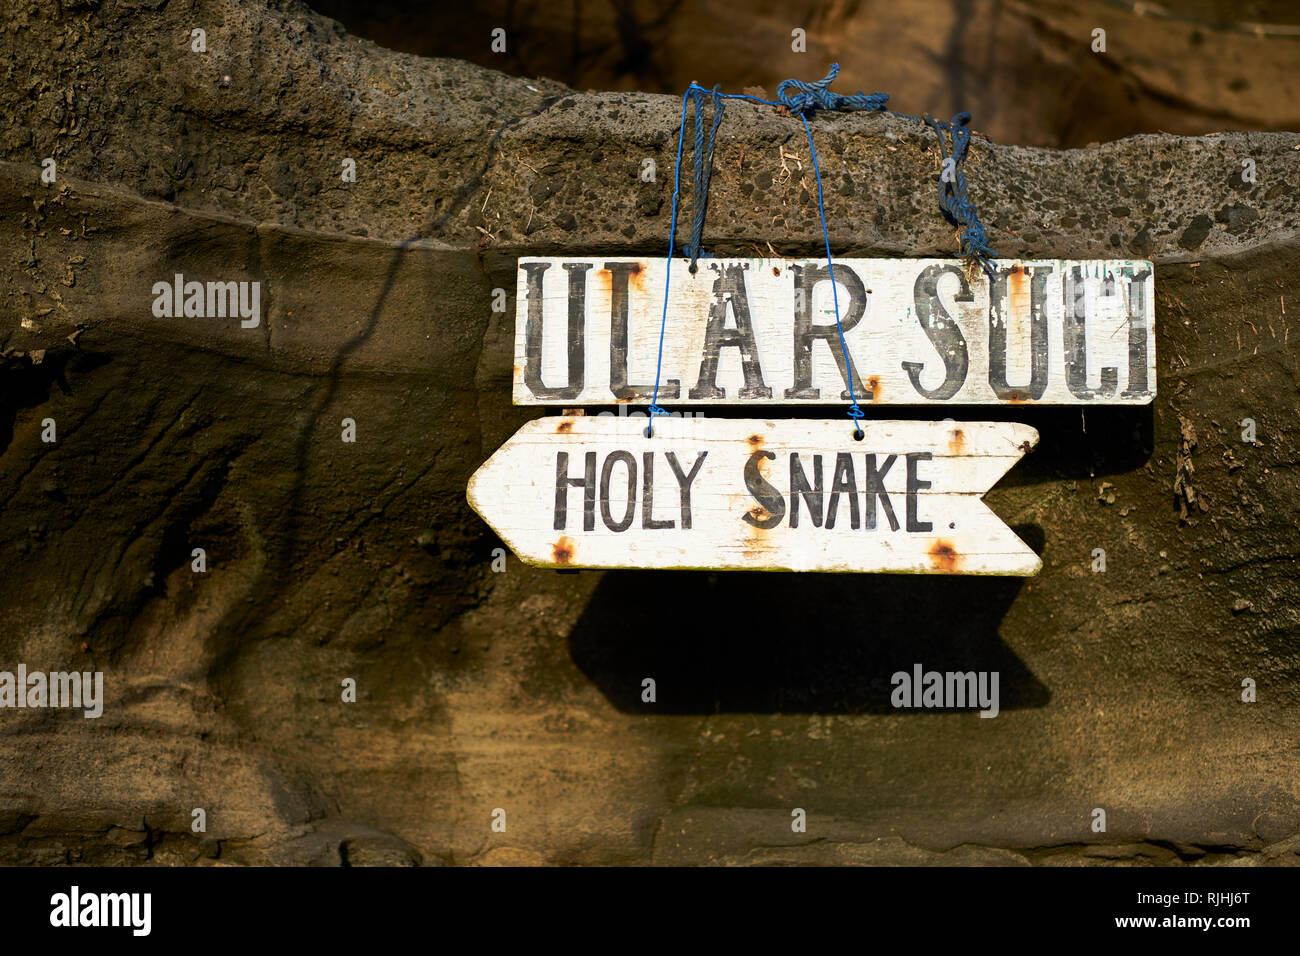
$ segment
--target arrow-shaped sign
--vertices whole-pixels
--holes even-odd
[[[1038,441],[1037,430],[1019,423],[864,421],[861,441],[848,420],[829,421],[659,417],[649,439],[644,418],[604,415],[542,418],[527,423],[472,476],[468,488],[469,503],[525,563],[546,567],[724,569],[1035,575],[1042,562],[980,499]]]

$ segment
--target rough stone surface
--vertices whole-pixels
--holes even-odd
[[[632,93],[588,95],[447,60],[422,60],[361,43],[296,2],[104,2],[12,5],[0,31],[0,248],[5,309],[0,334],[0,668],[104,670],[107,702],[98,721],[64,711],[0,710],[0,862],[13,863],[559,864],[564,863],[1300,863],[1300,620],[1297,351],[1288,341],[1300,310],[1300,135],[1143,136],[1067,153],[974,142],[967,175],[999,254],[1070,258],[1137,254],[1156,261],[1159,396],[1147,409],[1004,409],[1043,432],[1043,444],[987,497],[1045,560],[1032,580],[665,574],[490,570],[495,540],[464,503],[468,474],[533,412],[510,405],[512,315],[491,312],[492,289],[511,289],[518,254],[664,254],[680,100]],[[888,116],[817,116],[814,120],[835,250],[841,256],[952,254],[956,240],[936,211],[937,148],[923,128]],[[766,109],[734,105],[719,135],[706,244],[717,254],[819,255],[821,237],[802,127]],[[911,713],[889,707],[889,674],[913,665],[1001,671],[1002,715]],[[178,273],[205,280],[262,281],[264,323],[153,317],[151,285]],[[57,159],[58,183],[39,183],[42,158]],[[207,29],[207,54],[189,52],[192,27]],[[790,833],[793,807],[808,810],[808,834]],[[1256,158],[1258,183],[1239,181],[1243,155]],[[645,676],[657,679],[659,704],[640,703]],[[342,678],[357,680],[358,702],[340,703]],[[342,418],[357,420],[357,444],[340,442]],[[190,549],[202,546],[210,570],[191,573]],[[344,157],[357,159],[357,183],[339,182]],[[207,810],[207,833],[190,832],[193,807]],[[1240,702],[1245,677],[1259,683],[1258,703]],[[1094,807],[1107,809],[1108,832],[1090,831]],[[644,157],[657,161],[657,182],[638,179]],[[1106,549],[1107,572],[1090,571],[1093,548]],[[489,829],[494,808],[507,810],[507,832]],[[57,443],[40,440],[45,418],[57,420]]]
[[[1223,129],[1293,130],[1300,126],[1300,77],[1296,70],[1300,7],[1288,0],[1163,0],[1162,4],[1125,0],[811,0],[793,6],[786,0],[692,0],[559,4],[488,0],[440,6],[433,17],[427,4],[391,0],[316,0],[315,8],[342,21],[350,31],[406,53],[458,57],[515,75],[552,77],[577,89],[626,90],[680,94],[693,81],[734,91],[758,85],[773,94],[784,78],[821,79],[832,61],[843,68],[835,89],[889,92],[893,109],[945,118],[969,110],[977,127],[1000,142],[1055,147],[1082,146],[1146,130],[1195,135]],[[506,50],[493,49],[490,39],[495,28],[506,30]],[[1105,30],[1105,52],[1097,48],[1096,29]],[[802,51],[792,30],[804,29]]]

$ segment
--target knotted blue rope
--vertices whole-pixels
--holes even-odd
[[[818,203],[825,245],[829,280],[832,290],[837,330],[846,366],[846,385],[849,392],[850,406],[847,415],[854,420],[855,440],[861,440],[864,434],[859,420],[866,414],[858,406],[853,390],[853,375],[852,361],[848,352],[840,319],[837,290],[834,277],[827,223],[824,208],[822,185],[810,128],[805,115],[800,113],[809,144],[817,186]],[[833,68],[831,76],[835,73]]]
[[[960,112],[948,123],[927,116],[924,121],[934,129],[938,137],[944,168],[940,175],[939,188],[939,204],[947,220],[960,229],[960,244],[963,256],[975,260],[992,280],[993,272],[989,262],[997,254],[988,246],[985,228],[979,219],[976,208],[969,199],[963,167],[968,151],[971,133],[968,127],[972,116],[967,112]],[[946,174],[950,157],[952,161],[951,176]],[[944,133],[948,133],[948,143],[945,143]]]
[[[989,261],[997,255],[988,247],[986,232],[968,195],[963,167],[970,144],[970,113],[958,113],[950,123],[888,110],[889,93],[841,95],[828,90],[839,71],[839,63],[832,63],[825,79],[810,83],[788,78],[777,87],[777,102],[746,94],[721,94],[717,87],[710,91],[693,82],[684,95],[675,175],[663,309],[654,394],[648,410],[650,418],[645,434],[652,438],[654,417],[667,412],[656,404],[662,369],[662,356],[680,188],[680,171],[688,102],[695,105],[694,188],[696,203],[691,240],[682,252],[691,258],[691,272],[695,271],[696,259],[708,255],[702,251],[701,241],[716,135],[726,99],[742,99],[786,109],[801,119],[807,136],[818,190],[818,202],[835,309],[837,329],[845,361],[850,402],[848,416],[855,420],[855,438],[863,435],[859,421],[865,414],[857,403],[852,388],[852,366],[840,320],[820,174],[807,114],[818,109],[885,112],[931,126],[938,136],[943,163],[939,181],[939,205],[946,219],[958,228],[962,256],[979,264],[992,280],[993,274]],[[701,116],[705,93],[713,96],[713,121],[705,151]],[[952,161],[951,177],[946,175],[949,157]],[[792,96],[785,91],[798,91]]]
[[[653,420],[656,415],[666,414],[666,410],[656,404],[661,378],[662,358],[672,261],[674,253],[675,234],[680,191],[680,174],[687,106],[697,85],[693,83],[683,97],[678,149],[674,173],[674,186],[668,247],[668,257],[666,261],[664,302],[661,324],[655,384],[652,401],[648,408],[649,419],[645,433],[647,437],[653,437]]]
[[[709,185],[717,131],[724,113],[724,98],[716,86],[712,92],[713,114],[706,152],[704,141],[703,110],[705,91],[693,84],[688,93],[694,108],[694,126],[695,136],[693,162],[694,166],[694,210],[690,242],[683,251],[691,260],[690,272],[695,273],[697,258],[708,255],[702,251],[702,233],[707,207]]]
[[[865,94],[860,91],[847,96],[830,92],[828,88],[839,72],[839,63],[832,63],[828,75],[822,80],[810,83],[788,78],[777,86],[777,100],[792,113],[801,115],[814,109],[884,111],[890,95],[886,93]],[[792,97],[785,94],[787,89],[799,90],[798,94]]]

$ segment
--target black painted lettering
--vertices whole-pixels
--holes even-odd
[[[1127,397],[1151,395],[1148,376],[1148,332],[1146,302],[1146,281],[1152,270],[1145,268],[1135,274],[1130,266],[1121,270],[1127,285],[1127,320],[1129,328],[1129,365],[1128,382],[1123,395]]]
[[[654,453],[650,451],[645,451],[642,458],[642,529],[649,530],[669,529],[675,527],[675,522],[670,519],[658,520],[653,517],[653,497],[654,485],[653,481]]]
[[[944,274],[953,274],[958,278],[960,289],[956,301],[973,301],[973,296],[962,270],[956,265],[935,265],[928,267],[921,272],[914,285],[914,306],[918,322],[931,343],[945,363],[945,379],[938,388],[925,389],[920,382],[924,362],[902,362],[902,368],[907,371],[915,390],[928,399],[948,400],[961,389],[965,381],[969,364],[968,346],[960,329],[946,311],[937,292],[938,282]]]
[[[1086,335],[1087,314],[1085,285],[1082,267],[1075,265],[1066,273],[1063,284],[1064,316],[1063,336],[1067,384],[1072,394],[1081,399],[1091,400],[1109,397],[1115,393],[1118,383],[1118,369],[1104,366],[1101,370],[1101,386],[1095,389],[1088,386]]]
[[[812,320],[812,291],[819,282],[830,281],[831,271],[825,265],[790,266],[794,276],[794,386],[783,391],[786,399],[817,400],[820,396],[820,389],[813,387],[813,344],[819,340],[826,342],[846,384],[840,399],[849,400],[866,394],[850,356],[847,362],[836,325],[832,322],[828,324],[814,324]],[[852,269],[840,263],[834,270],[836,281],[850,291],[847,311],[841,315],[840,325],[846,335],[864,316],[867,305],[866,291],[861,280]],[[852,380],[852,394],[848,387]]]
[[[725,389],[717,385],[717,374],[721,347],[739,348],[745,384],[738,395],[743,400],[772,398],[772,389],[764,385],[759,355],[751,321],[744,278],[746,269],[739,263],[722,268],[719,264],[709,263],[718,274],[713,285],[712,300],[697,384],[688,391],[691,399],[725,399]],[[725,328],[729,303],[736,320],[735,328]]]
[[[876,503],[878,497],[892,531],[899,530],[899,524],[884,485],[884,477],[894,463],[897,456],[892,454],[885,460],[883,467],[876,469],[876,455],[869,452],[866,456],[866,517],[865,526],[866,530],[875,530],[877,526],[877,516]]]
[[[858,530],[860,523],[860,515],[856,477],[851,454],[844,452],[837,453],[835,467],[826,512],[825,526],[828,530],[835,526],[840,493],[847,494],[850,511],[850,525],[852,530]]]
[[[629,278],[631,274],[641,272],[644,267],[640,262],[607,262],[605,266],[611,277],[610,387],[613,395],[618,400],[631,402],[650,401],[654,396],[654,385],[628,385],[629,320]],[[659,391],[659,399],[676,399],[680,397],[680,383],[676,380],[669,380],[661,384]]]
[[[556,491],[553,530],[565,530],[567,521],[567,503],[569,486],[576,486],[584,488],[584,510],[583,525],[584,531],[593,531],[595,526],[596,468],[596,452],[587,452],[585,458],[585,474],[579,478],[571,478],[568,474],[569,453],[561,451],[557,453],[556,464]]]
[[[917,471],[918,462],[930,460],[933,455],[929,452],[924,453],[907,453],[906,458],[906,473],[907,477],[906,498],[906,531],[911,532],[930,532],[933,527],[932,523],[920,521],[918,517],[918,491],[931,488],[931,482],[919,479]]]
[[[744,470],[744,476],[747,489],[767,513],[766,518],[756,518],[752,512],[747,512],[742,516],[745,521],[761,529],[769,529],[779,525],[785,516],[786,507],[783,495],[763,477],[759,469],[759,461],[763,459],[775,460],[776,456],[773,452],[761,449],[752,453],[747,461]]]
[[[691,493],[691,486],[709,452],[701,451],[696,458],[689,473],[683,473],[675,452],[667,452],[666,457],[679,484],[681,513],[681,528],[686,529],[692,528]]]
[[[1000,400],[1039,400],[1047,388],[1049,371],[1048,330],[1045,297],[1047,277],[1054,269],[1049,266],[997,269],[990,290],[989,323],[989,384]],[[1031,374],[1028,387],[1010,386],[1007,381],[1008,347],[1008,329],[1012,319],[1012,304],[1010,300],[1009,279],[1018,284],[1029,281],[1030,303],[1029,309]]]
[[[790,486],[790,514],[789,527],[798,528],[799,500],[801,494],[814,526],[821,527],[823,518],[823,483],[822,456],[818,454],[813,455],[814,485],[810,486],[797,452],[791,452],[789,460]]]
[[[606,458],[602,469],[600,481],[600,501],[601,515],[605,524],[611,531],[620,532],[627,530],[633,520],[636,503],[636,479],[637,469],[635,460],[631,453],[621,450],[610,453]],[[614,521],[610,508],[610,481],[614,465],[618,463],[624,464],[627,472],[627,492],[625,514],[620,520]]]
[[[526,281],[528,308],[525,330],[525,383],[535,397],[551,400],[569,400],[579,397],[584,384],[585,370],[584,340],[586,311],[586,273],[591,267],[592,263],[564,263],[563,268],[569,272],[567,344],[568,362],[568,382],[567,386],[549,387],[542,382],[541,369],[543,330],[543,275],[550,263],[523,263],[527,277]]]

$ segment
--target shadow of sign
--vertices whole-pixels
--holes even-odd
[[[769,574],[754,572],[606,571],[569,637],[573,661],[617,709],[626,713],[686,715],[724,713],[932,713],[944,710],[893,707],[891,675],[921,665],[925,672],[998,672],[1000,710],[1045,707],[1051,693],[998,638],[999,624],[1024,583],[1023,579],[968,576]],[[1034,525],[1013,529],[1040,554],[1044,534]],[[655,680],[656,703],[642,702],[643,679]],[[976,711],[978,706],[949,709]]]

